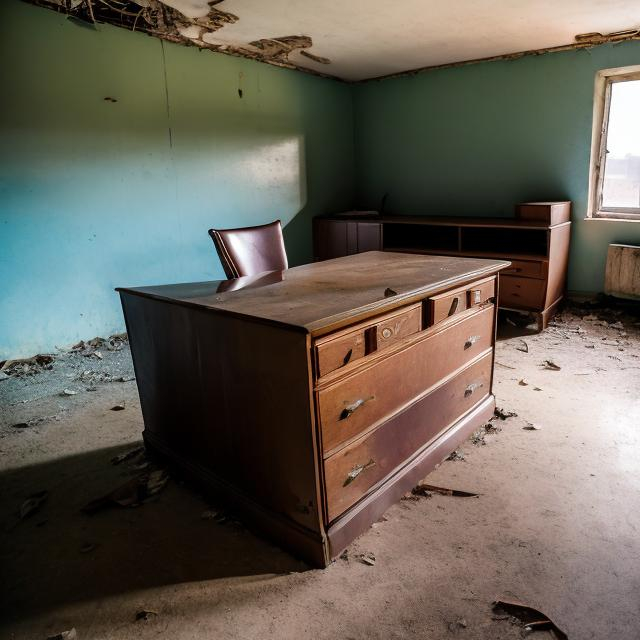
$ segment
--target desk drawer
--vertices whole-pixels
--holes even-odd
[[[441,380],[493,345],[493,322],[494,306],[491,305],[467,317],[382,360],[317,392],[318,410],[323,443],[323,452],[327,452],[375,425],[409,403]]]
[[[325,475],[328,515],[329,521],[333,520],[356,502],[375,484],[384,478],[447,427],[470,410],[490,393],[491,373],[491,354],[489,353],[403,412],[395,416],[376,430],[351,444],[329,458],[325,462]]]
[[[499,306],[518,308],[539,309],[543,308],[546,281],[535,279],[501,275],[500,279]]]
[[[495,279],[491,278],[465,287],[429,298],[430,320],[430,324],[436,324],[447,318],[474,306],[479,305],[486,302],[495,296]]]
[[[511,260],[511,266],[501,271],[499,276],[508,275],[514,275],[524,277],[543,279],[545,276],[544,262],[540,261]]]
[[[373,321],[367,322],[321,339],[316,342],[316,353],[318,377],[323,376],[363,357],[368,354],[387,348],[407,337],[420,331],[422,327],[422,309],[420,303],[380,316]]]

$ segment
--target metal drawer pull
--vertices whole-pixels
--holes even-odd
[[[465,350],[471,347],[480,339],[480,335],[473,335],[468,337],[464,345]]]
[[[470,383],[466,388],[464,392],[464,397],[466,398],[470,396],[478,389],[484,386],[483,383]]]
[[[449,310],[448,315],[449,316],[453,315],[456,311],[459,305],[459,299],[457,296],[452,302]]]
[[[357,409],[363,405],[368,401],[374,399],[374,396],[370,396],[366,398],[359,399],[352,403],[346,406],[344,410],[341,412],[339,420],[343,420],[349,418]]]
[[[371,459],[365,465],[361,464],[354,466],[350,472],[347,475],[343,484],[343,488],[347,486],[352,482],[364,471],[376,465],[375,460]]]
[[[353,353],[353,349],[349,349],[343,360],[343,365],[345,365],[349,362],[351,358]]]

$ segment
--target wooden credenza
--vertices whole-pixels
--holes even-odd
[[[128,330],[145,426],[145,445],[169,459],[252,526],[315,566],[324,566],[439,463],[475,429],[491,417],[494,407],[492,388],[498,271],[510,267],[507,261],[371,252],[230,281],[119,289]]]
[[[362,215],[355,212],[314,218],[314,256],[317,261],[369,251],[397,251],[421,254],[495,258],[510,260],[512,264],[510,268],[502,272],[499,305],[503,308],[532,312],[537,315],[539,330],[544,329],[563,298],[565,287],[570,247],[570,202],[519,203],[515,218],[482,218]]]

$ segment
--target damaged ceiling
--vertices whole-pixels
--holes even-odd
[[[400,73],[422,68],[564,46],[588,46],[611,40],[640,39],[640,10],[637,0],[535,0],[458,0],[454,2],[439,0],[348,0],[76,0],[26,0],[31,3],[64,12],[84,22],[104,22],[147,33],[168,40],[352,81]]]

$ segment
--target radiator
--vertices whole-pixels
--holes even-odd
[[[636,246],[617,244],[609,244],[608,251],[605,278],[605,293],[616,297],[640,300],[640,247]]]

